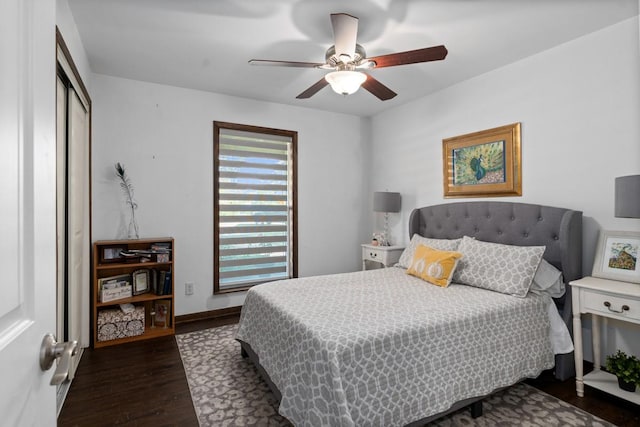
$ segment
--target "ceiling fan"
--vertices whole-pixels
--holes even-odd
[[[249,63],[255,65],[282,66],[286,67],[315,68],[333,71],[301,93],[295,98],[302,99],[309,98],[329,84],[335,92],[345,95],[355,93],[361,86],[381,100],[393,99],[397,94],[370,75],[361,71],[378,68],[442,60],[446,57],[448,51],[443,45],[367,58],[364,48],[356,42],[358,26],[358,18],[345,13],[331,14],[331,20],[334,36],[334,44],[326,51],[324,63],[251,59]]]

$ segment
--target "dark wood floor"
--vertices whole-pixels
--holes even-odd
[[[112,426],[117,425],[140,426],[198,426],[188,386],[176,342],[172,336],[117,346],[85,351],[58,421],[58,426]],[[640,427],[640,407],[587,387],[585,398],[577,398],[573,379],[561,382],[554,379],[550,373],[545,373],[537,379],[528,381],[531,385],[617,425],[624,427]],[[177,334],[238,322],[238,315],[224,318],[177,325]]]

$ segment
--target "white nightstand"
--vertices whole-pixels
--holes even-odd
[[[608,318],[616,319],[635,324],[640,324],[640,285],[636,284],[590,277],[586,277],[579,280],[570,282],[572,289],[572,300],[576,379],[576,390],[579,397],[584,396],[584,384],[588,385],[629,401],[640,404],[640,391],[638,390],[634,393],[622,390],[618,387],[617,380],[615,376],[601,370],[600,337],[600,319],[604,319],[605,325]],[[583,352],[581,315],[586,313],[592,314],[592,333],[594,370],[586,375],[583,375]]]
[[[375,246],[368,244],[362,244],[362,270],[367,270],[366,265],[367,261],[377,262],[381,264],[385,267],[389,267],[397,263],[404,249],[404,246]]]

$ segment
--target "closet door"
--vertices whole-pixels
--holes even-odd
[[[67,340],[76,340],[85,348],[88,343],[82,336],[88,322],[83,320],[83,312],[87,310],[89,303],[90,275],[89,234],[89,178],[88,169],[89,162],[88,151],[88,112],[74,89],[70,86],[67,96],[68,104],[67,113],[68,117],[67,134],[67,223],[66,227],[67,255],[66,269],[67,273],[67,306],[68,336]],[[76,369],[80,353],[77,354],[72,370]]]
[[[90,271],[90,100],[64,45],[61,35],[58,33],[57,126],[57,262],[58,267],[57,282],[57,336],[66,341],[78,341],[80,350],[89,346]],[[58,387],[58,410],[62,406],[69,385],[68,381]],[[71,362],[70,379],[74,375],[83,351],[78,351]]]
[[[67,294],[66,285],[67,270],[66,266],[67,252],[66,216],[67,206],[66,200],[67,194],[66,190],[67,158],[67,87],[58,75],[56,90],[56,159],[56,220],[57,224],[56,241],[57,266],[56,293],[58,319],[56,329],[56,337],[66,339],[66,317],[65,310]]]

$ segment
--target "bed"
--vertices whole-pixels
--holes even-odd
[[[369,425],[390,426],[421,425],[470,404],[473,416],[481,414],[481,398],[555,366],[555,375],[562,380],[573,375],[573,354],[555,354],[549,340],[550,319],[546,312],[555,304],[565,327],[571,328],[570,291],[552,301],[549,296],[529,293],[521,297],[457,283],[444,287],[426,285],[421,279],[407,274],[403,267],[287,280],[257,286],[247,293],[236,338],[241,344],[243,354],[250,357],[280,402],[279,412],[297,426],[348,426]],[[409,220],[409,235],[445,242],[461,239],[468,244],[482,245],[486,242],[531,248],[543,246],[544,260],[562,272],[565,283],[580,277],[582,253],[582,212],[560,208],[509,202],[461,202],[414,209]]]

